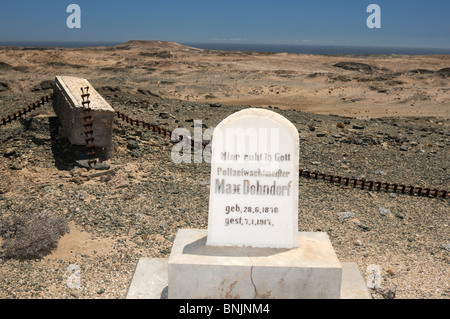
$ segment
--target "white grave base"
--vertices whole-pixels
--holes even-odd
[[[327,234],[320,232],[298,232],[299,246],[293,249],[206,246],[207,230],[191,229],[183,229],[178,232],[169,259],[141,258],[138,263],[126,297],[128,299],[158,299],[162,298],[179,299],[288,299],[370,299],[371,297],[357,265],[353,263],[340,263],[335,253]]]

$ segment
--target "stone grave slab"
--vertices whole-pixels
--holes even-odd
[[[89,87],[89,97],[93,128],[94,146],[99,147],[108,148],[112,146],[113,121],[114,121],[115,111],[109,104],[95,89],[86,79],[68,76],[56,76],[55,81],[53,104],[54,111],[58,117],[60,124],[60,134],[67,137],[72,144],[77,145],[86,145],[84,130],[83,109],[81,93],[81,88]]]
[[[301,299],[340,299],[342,267],[334,251],[326,233],[301,233],[297,235],[298,247],[291,249],[269,248],[212,246],[206,245],[207,230],[184,229],[179,231],[176,237],[169,260],[168,294],[169,298],[178,299]]]
[[[128,299],[168,299],[168,258],[153,258],[141,257],[137,264],[125,298]],[[361,272],[357,264],[352,262],[342,263],[342,275],[340,299],[373,299]]]

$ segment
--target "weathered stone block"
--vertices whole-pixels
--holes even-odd
[[[168,291],[170,299],[201,299],[205,298],[230,299],[234,298],[251,299],[292,299],[328,299],[339,299],[341,290],[342,266],[337,257],[326,233],[318,232],[298,232],[298,247],[290,249],[278,248],[233,247],[213,246],[206,245],[207,230],[194,229],[181,229],[177,234],[169,260],[169,268]]]
[[[99,147],[108,148],[112,146],[112,136],[115,111],[109,104],[94,88],[86,79],[67,76],[56,76],[55,82],[53,104],[54,110],[60,121],[60,134],[67,137],[72,144],[79,145],[86,145],[83,122],[84,123],[83,117],[82,93],[81,88],[89,86],[89,97],[93,128],[94,146]]]

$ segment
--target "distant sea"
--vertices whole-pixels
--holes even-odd
[[[252,52],[264,52],[281,53],[285,52],[289,53],[302,54],[331,55],[359,55],[382,54],[419,55],[450,55],[450,48],[446,49],[442,48],[413,48],[391,47],[348,46],[324,45],[267,44],[229,43],[204,43],[180,42],[180,44],[201,49]],[[20,46],[36,48],[55,47],[71,48],[100,46],[114,46],[122,43],[114,42],[22,42],[0,41],[0,46]]]
[[[286,44],[288,45],[270,44],[259,44],[217,43],[179,43],[181,44],[202,49],[239,51],[256,52],[266,52],[281,53],[283,52],[301,54],[332,55],[358,55],[381,54],[423,55],[435,54],[442,55],[446,55],[450,54],[450,49],[414,48],[379,47],[355,46],[346,46],[304,45]]]

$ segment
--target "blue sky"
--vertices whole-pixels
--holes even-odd
[[[292,44],[343,45],[450,48],[450,0],[370,0],[317,0],[313,1],[291,0],[266,1],[240,0],[217,1],[213,0],[171,0],[161,1],[73,0],[69,1],[59,0],[0,0],[0,41],[44,41],[123,42],[133,39],[144,40],[162,40],[180,42],[226,42]],[[369,29],[366,24],[366,20],[369,15],[366,11],[367,6],[373,3],[381,6],[381,29]],[[78,4],[81,8],[81,29],[69,29],[66,24],[67,17],[71,14],[65,11],[70,3]]]

